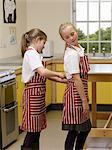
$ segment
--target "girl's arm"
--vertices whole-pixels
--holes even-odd
[[[49,70],[48,69],[43,67],[40,67],[36,69],[36,73],[37,71],[41,76],[45,76],[47,78],[54,77],[58,77],[63,79],[65,75],[62,73],[57,72]]]
[[[82,81],[80,77],[80,74],[78,72],[77,74],[73,74],[73,79],[75,83],[77,90],[82,100],[83,102],[83,100],[87,100],[87,98],[85,94],[83,85]]]
[[[75,83],[77,90],[82,100],[83,110],[83,111],[85,114],[87,110],[88,112],[89,108],[89,107],[86,95],[85,94],[83,85],[82,81],[80,77],[80,74],[73,74],[73,79]]]
[[[63,78],[63,79],[59,77],[50,77],[47,79],[54,81],[62,83],[67,83],[67,79]]]

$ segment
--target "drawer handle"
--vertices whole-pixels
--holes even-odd
[[[3,111],[6,112],[6,113],[11,111],[17,107],[17,104],[15,104],[15,105],[7,109],[5,108],[4,107]]]

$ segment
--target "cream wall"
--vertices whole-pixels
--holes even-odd
[[[26,6],[26,0],[16,0],[16,11],[17,17],[16,22],[15,24],[11,24],[3,23],[3,9],[2,5],[3,7],[2,1],[0,1],[0,58],[5,58],[19,55],[21,54],[20,51],[20,41],[22,33],[24,33],[26,31],[27,27],[27,23]],[[10,33],[9,28],[12,27],[12,26],[16,28],[16,33],[17,43],[12,45],[11,45],[9,41]]]
[[[64,44],[60,37],[58,33],[58,29],[60,24],[66,22],[66,21],[70,21],[71,14],[70,9],[71,4],[71,0],[27,0],[27,28],[28,30],[32,28],[36,27],[40,28],[45,31],[48,36],[48,40],[53,40],[54,42],[54,54],[63,53],[64,45]]]
[[[71,4],[71,0],[16,0],[16,7],[17,19],[16,24],[4,24],[3,21],[3,14],[2,1],[0,1],[0,58],[5,58],[14,56],[21,55],[20,50],[20,45],[21,35],[26,31],[32,28],[37,27],[38,27],[45,31],[48,36],[48,41],[53,40],[54,44],[54,54],[63,53],[64,46],[64,42],[61,39],[58,33],[58,29],[60,24],[67,21],[70,21],[71,12],[70,8]],[[13,45],[12,46],[9,42],[9,34],[10,36],[9,27],[12,26],[16,27],[16,31],[17,43]]]

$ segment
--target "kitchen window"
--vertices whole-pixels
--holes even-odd
[[[80,44],[86,48],[86,52],[88,53],[92,53],[93,51],[93,50],[97,53],[102,53],[104,50],[106,54],[107,53],[112,53],[112,0],[72,0],[72,21],[76,26],[78,30],[78,39]]]

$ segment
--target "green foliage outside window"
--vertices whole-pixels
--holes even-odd
[[[93,49],[95,49],[95,52],[99,52],[99,44],[100,46],[100,51],[101,53],[104,48],[106,53],[110,53],[111,51],[111,27],[109,27],[105,29],[102,28],[94,33],[95,34],[89,34],[88,38],[84,33],[84,32],[79,29],[78,30],[78,38],[79,42],[86,50],[87,53],[87,44],[88,42],[89,52],[90,53],[92,53]]]

